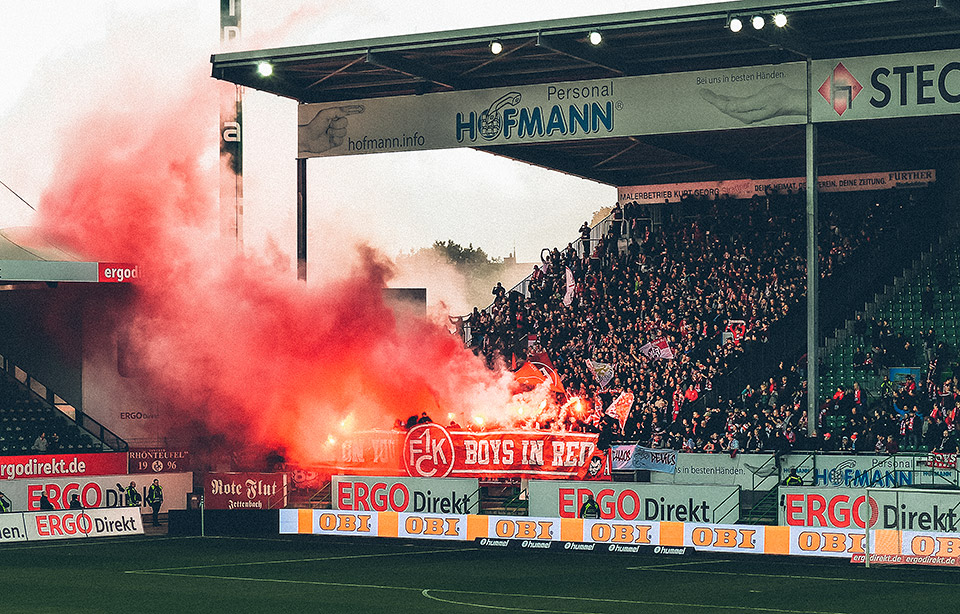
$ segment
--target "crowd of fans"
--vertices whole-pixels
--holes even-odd
[[[868,413],[865,404],[833,399],[816,417],[818,440],[807,440],[806,383],[798,365],[783,365],[756,388],[748,385],[736,398],[720,398],[712,383],[730,370],[740,354],[765,341],[768,328],[801,301],[806,286],[804,205],[801,194],[758,197],[748,200],[689,200],[651,212],[636,204],[614,208],[606,233],[597,241],[590,241],[589,226],[581,227],[581,241],[547,251],[530,278],[527,296],[495,286],[489,310],[475,309],[469,318],[472,348],[489,361],[521,362],[529,351],[544,352],[551,358],[570,397],[579,397],[586,409],[575,416],[569,412],[534,426],[599,431],[603,436],[641,442],[646,445],[692,451],[723,452],[802,449],[879,449],[900,442],[903,425],[898,410],[908,417],[918,392],[888,404]],[[889,225],[899,206],[861,200],[834,207],[827,213],[818,238],[820,275],[832,276],[855,250],[870,243]],[[919,408],[913,413],[916,432],[945,441],[953,410],[941,406]],[[633,393],[634,403],[623,425],[604,411],[623,392]],[[640,351],[646,343],[666,338],[675,358],[666,359]],[[587,360],[614,366],[615,374],[607,386],[601,387]]]

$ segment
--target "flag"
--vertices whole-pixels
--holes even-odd
[[[615,373],[615,368],[613,364],[602,363],[588,359],[587,358],[586,363],[593,376],[602,389],[605,389],[613,378]]]
[[[666,338],[661,338],[657,340],[649,342],[640,348],[640,353],[652,360],[667,359],[674,359],[675,356]]]
[[[565,270],[566,280],[566,291],[563,300],[563,304],[568,307],[572,304],[574,296],[576,283],[575,283],[573,274],[570,268],[566,266]]]
[[[551,390],[558,393],[565,394],[565,389],[561,381],[557,370],[553,363],[545,352],[541,352],[536,354],[531,354],[528,358],[528,362],[530,363],[544,374],[545,378],[548,377],[551,379]]]
[[[534,388],[538,386],[548,379],[548,376],[538,369],[531,363],[531,362],[527,362],[514,372],[514,378],[520,384]]]
[[[618,419],[621,426],[621,433],[625,428],[625,424],[634,400],[634,394],[626,391],[621,393],[618,397],[610,406],[607,410],[607,415]]]

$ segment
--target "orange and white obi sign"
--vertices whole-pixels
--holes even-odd
[[[844,558],[855,561],[869,549],[872,559],[894,562],[936,565],[957,565],[960,560],[960,535],[953,533],[875,529],[867,535],[863,530],[797,526],[763,526],[688,522],[601,520],[483,515],[415,514],[391,512],[354,512],[307,509],[281,509],[280,514],[280,534],[316,534],[471,541],[477,539],[520,540],[526,544],[545,544],[556,541],[602,544],[610,551],[635,552],[639,546],[687,547],[703,551]]]

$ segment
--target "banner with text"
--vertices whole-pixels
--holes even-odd
[[[479,513],[479,480],[463,478],[385,478],[350,476],[333,476],[332,481],[332,508],[340,510],[445,513],[462,514]]]
[[[864,528],[869,520],[871,528],[883,529],[932,531],[957,533],[960,528],[960,492],[900,489],[875,490],[835,488],[780,487],[779,523],[783,525],[840,528]]]
[[[27,479],[35,479],[39,477],[56,477],[118,474],[127,472],[127,453],[97,453],[95,454],[49,454],[0,457],[0,480]]]
[[[673,450],[645,448],[639,445],[613,445],[611,449],[612,469],[616,471],[625,471],[646,470],[674,474],[676,470],[678,452]]]
[[[824,455],[793,454],[782,457],[780,482],[786,478],[792,468],[796,468],[799,476],[807,486],[843,488],[892,488],[928,485],[957,488],[959,477],[957,468],[938,466],[937,458],[926,455]]]
[[[960,113],[960,50],[945,50],[812,61],[812,87],[818,88],[812,96],[812,114],[814,122],[841,121]]]
[[[309,157],[531,143],[805,123],[806,116],[806,73],[804,63],[781,64],[703,71],[424,94],[415,96],[355,100],[336,103],[301,104],[298,108],[298,157]],[[742,100],[772,92],[787,97],[777,105],[777,112],[760,115],[753,109],[745,113]]]
[[[0,489],[11,502],[13,512],[39,512],[41,495],[45,494],[56,511],[70,508],[71,499],[77,494],[82,508],[103,508],[126,507],[128,503],[127,489],[131,483],[143,476],[121,474],[104,476],[89,476],[66,478],[37,478],[0,481]],[[172,509],[186,509],[186,495],[193,491],[193,473],[169,473],[150,476],[159,480],[164,492],[164,499],[161,511]],[[147,491],[150,481],[142,480],[134,486],[140,495],[140,506],[145,507]]]
[[[790,526],[769,526],[656,521],[642,522],[478,515],[436,515],[389,512],[353,512],[311,509],[282,509],[279,520],[279,534],[348,535],[358,537],[396,537],[477,541],[480,546],[502,547],[508,545],[507,540],[518,540],[524,548],[548,548],[555,542],[595,544],[610,552],[639,553],[642,547],[682,548],[736,554],[759,554],[834,557],[862,561],[867,543],[864,530]],[[907,531],[876,529],[870,531],[871,557],[880,557],[886,562],[957,565],[960,551],[960,534],[931,531]]]
[[[212,509],[276,509],[287,506],[288,484],[287,474],[282,473],[220,472],[207,474],[204,493],[204,507]]]
[[[89,537],[108,537],[144,534],[140,510],[135,508],[121,508],[119,509],[100,509],[57,511],[21,514],[24,521],[27,541],[67,539]]]
[[[769,179],[747,179],[627,186],[618,187],[618,201],[622,206],[628,203],[655,204],[667,201],[677,202],[686,197],[706,198],[710,200],[721,198],[747,199],[769,193],[797,193],[806,189],[806,179],[802,177]],[[817,178],[819,192],[839,192],[881,190],[910,187],[925,187],[936,181],[936,172],[933,168],[920,170],[892,171],[835,175],[823,175]]]
[[[650,477],[651,483],[660,484],[708,485],[738,486],[743,490],[769,490],[779,483],[777,470],[773,454],[738,454],[734,459],[728,454],[682,453],[677,456],[676,472],[672,474],[651,471]]]
[[[739,521],[739,488],[735,486],[674,486],[634,483],[614,483],[601,485],[587,482],[565,482],[532,480],[528,483],[529,513],[533,516],[571,518],[579,517],[579,510],[589,496],[593,496],[600,508],[600,519],[688,522],[733,523]]]

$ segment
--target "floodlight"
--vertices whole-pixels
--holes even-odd
[[[257,72],[263,77],[270,77],[273,73],[273,67],[270,63],[266,62],[260,62],[257,66]]]
[[[763,17],[759,15],[755,15],[751,20],[752,25],[755,30],[759,30],[763,28],[765,24],[765,21]]]
[[[773,15],[773,22],[776,27],[781,28],[785,27],[787,24],[787,16],[783,13],[777,13]]]
[[[736,33],[741,31],[743,26],[743,22],[738,18],[734,17],[729,22],[729,28],[732,32]]]
[[[602,34],[598,31],[591,31],[589,34],[589,40],[591,44],[595,46],[600,44],[602,41]]]
[[[498,41],[493,41],[490,45],[490,49],[491,53],[495,55],[500,54],[503,50],[503,45]]]

